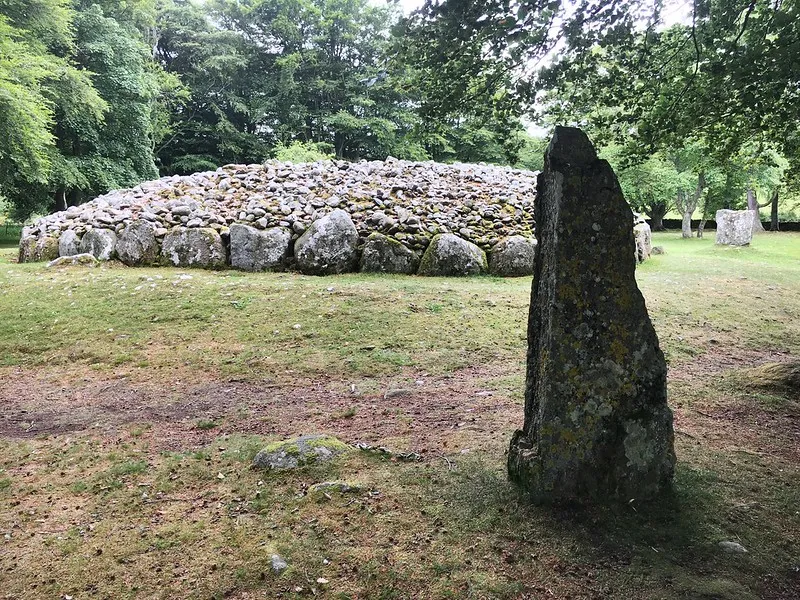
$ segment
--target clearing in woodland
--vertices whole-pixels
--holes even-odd
[[[749,248],[716,248],[712,238],[683,240],[674,232],[653,235],[666,251],[639,266],[637,276],[670,366],[669,393],[675,419],[678,460],[674,497],[658,508],[632,501],[623,508],[576,509],[532,507],[505,478],[505,453],[512,432],[521,422],[529,279],[452,279],[351,275],[319,278],[288,274],[132,269],[116,265],[52,270],[41,264],[15,264],[15,250],[0,250],[0,512],[2,597],[9,598],[444,598],[643,598],[792,599],[800,597],[800,402],[797,387],[779,387],[749,369],[763,364],[798,361],[800,351],[800,234],[760,234]],[[356,451],[335,462],[278,474],[250,470],[253,454],[269,442],[315,432],[420,456],[409,462],[377,452]],[[311,485],[335,479],[360,486],[354,493],[308,493]],[[719,542],[739,542],[748,553],[726,553]],[[283,556],[289,566],[278,575],[272,567],[272,554]]]

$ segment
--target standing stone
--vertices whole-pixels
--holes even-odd
[[[358,262],[358,253],[357,246],[359,238],[357,230],[349,214],[343,210],[337,209],[329,214],[315,221],[295,243],[295,256],[298,269],[303,273],[315,275],[327,275],[354,271]]]
[[[80,253],[80,238],[73,230],[69,229],[62,232],[59,238],[58,243],[59,256],[63,257],[76,255]]]
[[[716,244],[736,246],[744,246],[749,245],[752,239],[753,231],[753,223],[755,219],[755,212],[751,210],[745,210],[737,211],[724,209],[716,212]]]
[[[127,265],[132,266],[154,263],[159,253],[158,244],[155,236],[156,226],[147,220],[137,220],[126,227],[120,235],[117,244],[117,253],[120,260]]]
[[[419,266],[419,256],[400,242],[382,234],[375,232],[368,237],[363,249],[360,264],[360,270],[364,272],[406,274],[414,274]]]
[[[492,248],[489,263],[489,272],[493,275],[503,277],[514,277],[531,276],[533,272],[537,241],[533,239],[521,236],[513,236],[499,242]]]
[[[433,237],[421,260],[418,274],[428,276],[468,276],[484,274],[488,271],[486,255],[480,247],[453,234],[440,234]]]
[[[634,238],[631,212],[609,163],[599,159],[588,137],[579,129],[557,127],[545,157],[544,171],[540,174],[535,209],[538,244],[528,325],[528,346],[524,428],[513,435],[508,458],[509,476],[532,494],[537,501],[646,500],[657,496],[670,487],[675,465],[672,413],[667,404],[666,363],[635,278]]]
[[[250,226],[241,224],[233,224],[230,228],[231,265],[235,268],[250,271],[261,271],[279,269],[286,263],[292,234],[288,229],[280,227],[274,227],[262,231]]]
[[[216,269],[223,269],[226,265],[227,253],[219,233],[212,228],[192,228],[176,227],[166,234],[162,243],[162,256],[168,264],[179,267],[194,267]]]
[[[89,253],[99,260],[104,261],[110,260],[114,253],[117,240],[116,233],[110,229],[94,228],[85,233],[81,240],[80,249],[81,253]]]
[[[645,222],[639,222],[633,226],[635,241],[635,255],[637,263],[641,263],[648,259],[652,252],[652,235],[650,226]]]

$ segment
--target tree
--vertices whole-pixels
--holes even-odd
[[[0,151],[2,193],[12,201],[16,215],[23,218],[34,211],[66,208],[68,201],[78,203],[85,197],[153,177],[156,173],[152,159],[152,109],[157,87],[146,48],[138,32],[105,15],[100,7],[76,4],[77,10],[64,0],[7,0],[2,7],[3,26],[0,41],[8,51],[2,63],[2,97],[9,100],[8,120],[0,125],[13,141],[5,152]],[[20,72],[20,65],[31,65],[25,74]]]
[[[688,138],[704,138],[711,152],[722,160],[751,139],[770,138],[788,159],[800,162],[800,102],[796,102],[800,75],[797,60],[800,37],[800,4],[799,0],[733,2],[729,0],[695,0],[691,24],[659,29],[661,2],[586,0],[574,4],[562,2],[504,2],[468,3],[455,0],[429,0],[423,9],[405,23],[414,48],[407,54],[425,72],[430,89],[428,110],[447,113],[466,101],[490,104],[498,95],[521,110],[542,99],[546,90],[556,90],[546,108],[561,121],[589,127],[603,133],[596,139],[618,141],[645,157],[659,149],[681,147]]]
[[[627,162],[623,147],[613,144],[602,150],[601,155],[611,163],[615,170],[626,199],[634,210],[646,214],[651,220],[651,227],[655,232],[664,230],[663,219],[666,214],[675,207],[676,199],[683,180],[674,163],[661,153],[655,154],[642,162]]]

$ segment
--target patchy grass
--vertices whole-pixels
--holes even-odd
[[[761,234],[748,249],[716,249],[712,240],[683,240],[674,232],[654,236],[667,252],[640,266],[637,275],[670,364],[670,399],[676,414],[678,465],[674,494],[661,505],[573,510],[532,506],[505,478],[504,454],[511,432],[522,422],[521,397],[529,280],[431,279],[353,275],[318,279],[296,275],[189,272],[190,280],[173,269],[80,268],[51,271],[40,265],[14,265],[13,250],[0,252],[0,369],[5,381],[0,409],[0,564],[7,598],[146,598],[492,598],[793,599],[800,596],[800,402],[793,390],[741,386],[741,375],[759,364],[796,361],[800,348],[800,234]],[[283,473],[255,472],[248,467],[258,449],[301,433],[330,433],[350,442],[369,438],[371,445],[421,453],[422,462],[403,462],[376,451],[350,453],[332,462]],[[358,494],[307,494],[310,485],[338,479],[360,487]],[[725,554],[717,544],[725,539],[742,543],[748,554]],[[271,568],[271,554],[281,554],[290,566],[278,576]]]

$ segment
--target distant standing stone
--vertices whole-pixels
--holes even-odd
[[[171,265],[181,267],[195,267],[217,269],[226,268],[226,250],[219,233],[212,228],[192,228],[176,227],[165,236],[162,245],[162,257]]]
[[[295,243],[295,256],[298,269],[305,274],[319,275],[338,274],[355,270],[358,262],[358,253],[357,246],[359,238],[357,230],[349,214],[343,210],[337,209],[329,214],[313,222],[305,232]]]
[[[231,224],[230,231],[231,266],[235,268],[250,271],[262,271],[280,269],[286,263],[292,234],[287,228],[275,227],[264,230],[259,230],[251,226],[240,224]]]
[[[537,216],[536,233],[538,241],[528,327],[528,347],[524,426],[512,438],[508,459],[509,476],[540,501],[645,500],[657,497],[671,485],[675,461],[672,413],[667,405],[666,364],[636,281],[632,215],[613,172],[607,161],[599,160],[589,139],[580,129],[557,127],[545,157],[544,172],[540,173],[535,211]]]
[[[645,222],[636,223],[633,228],[635,240],[635,254],[637,263],[641,263],[648,259],[652,253],[652,235],[650,226]]]
[[[484,274],[488,271],[486,255],[480,247],[453,234],[440,234],[433,237],[421,260],[418,274],[428,276],[468,276]]]
[[[535,256],[537,243],[535,239],[521,236],[513,236],[501,241],[492,248],[489,263],[489,272],[493,275],[503,277],[516,277],[529,276],[533,274]]]
[[[117,237],[115,232],[109,229],[93,228],[85,233],[81,239],[80,248],[81,253],[89,253],[99,260],[104,261],[110,260],[114,253],[117,241]]]
[[[375,232],[368,237],[363,249],[360,264],[360,271],[365,272],[407,274],[415,273],[419,264],[419,256],[400,242],[385,235]]]
[[[753,231],[753,225],[755,218],[755,211],[747,210],[736,211],[724,209],[716,212],[716,243],[724,245],[739,246],[749,245],[752,239]]]
[[[117,242],[117,254],[120,260],[127,265],[135,266],[154,263],[159,253],[158,245],[155,235],[156,228],[154,224],[145,220],[137,220],[128,225],[121,233]]]

